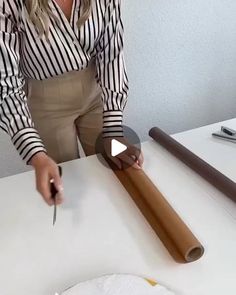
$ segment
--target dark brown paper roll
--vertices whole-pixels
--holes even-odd
[[[153,127],[149,132],[149,135],[158,143],[166,149],[172,154],[201,176],[219,190],[227,196],[234,201],[236,201],[236,183],[230,179],[199,157],[193,153],[177,141],[157,127]]]
[[[156,233],[174,259],[178,262],[183,263],[195,261],[201,257],[204,252],[204,248],[170,205],[148,177],[142,170],[138,170],[131,167],[124,170],[114,170],[114,172],[120,181],[126,189],[136,204]]]

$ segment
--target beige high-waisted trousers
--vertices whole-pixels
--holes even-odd
[[[49,156],[53,158],[58,163],[68,161],[79,157],[78,138],[86,155],[91,155],[95,153],[95,142],[100,132],[102,132],[102,113],[103,109],[101,97],[101,89],[95,79],[96,69],[94,63],[90,63],[88,67],[81,71],[72,71],[59,76],[43,80],[27,79],[27,85],[28,105],[36,128],[45,146]]]

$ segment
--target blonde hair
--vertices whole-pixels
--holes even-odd
[[[29,16],[30,19],[35,26],[38,31],[38,32],[41,37],[44,33],[47,39],[48,39],[49,30],[48,21],[49,16],[50,16],[57,22],[59,21],[58,20],[54,14],[52,12],[49,6],[48,0],[25,0],[26,8],[28,12]],[[81,0],[81,15],[77,23],[78,28],[80,28],[85,22],[89,17],[91,12],[91,5],[92,7],[91,1],[93,0]]]

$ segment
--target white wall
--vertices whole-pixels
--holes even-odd
[[[236,0],[200,0],[196,1],[190,0],[123,0],[123,12],[125,28],[126,57],[130,84],[130,95],[125,116],[125,123],[136,130],[142,139],[146,139],[150,127],[157,125],[172,133],[188,129],[229,118],[235,117],[236,109]],[[19,172],[25,169],[6,136],[0,133],[0,177]]]
[[[172,133],[196,127],[236,116],[236,10],[236,0],[200,0],[196,1],[190,0],[130,0],[124,1],[124,17],[126,32],[127,63],[131,88],[125,123],[139,132],[142,138],[147,138],[147,134],[150,127],[157,125]]]
[[[11,143],[8,136],[4,133],[0,132],[0,178],[6,176],[18,173],[23,172],[29,169],[29,167],[27,167],[23,164],[14,147]]]

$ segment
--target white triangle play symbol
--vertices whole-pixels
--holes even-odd
[[[121,143],[117,140],[116,139],[112,139],[111,144],[111,155],[114,157],[118,155],[127,149],[127,146]]]

